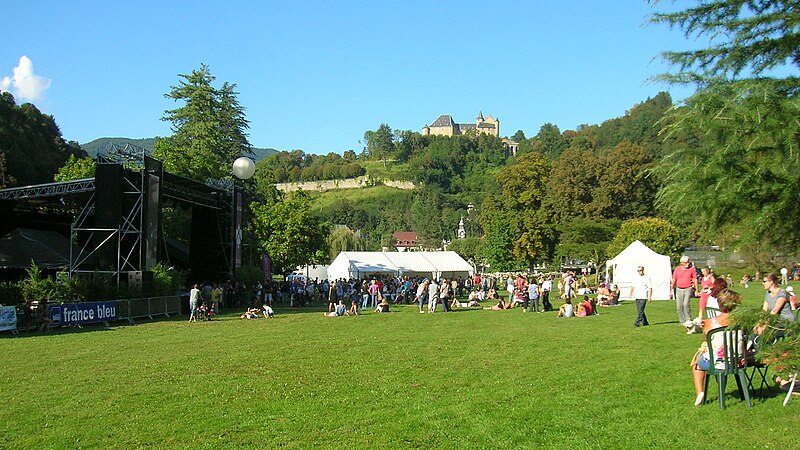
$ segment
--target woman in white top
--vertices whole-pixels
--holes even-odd
[[[574,311],[573,306],[570,299],[566,298],[564,303],[560,308],[557,317],[573,317],[574,315]]]

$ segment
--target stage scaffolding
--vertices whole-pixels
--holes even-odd
[[[158,260],[159,253],[165,247],[161,216],[162,202],[189,205],[194,210],[205,210],[204,217],[215,216],[220,229],[231,226],[233,209],[232,184],[223,180],[204,184],[165,172],[161,162],[148,155],[145,149],[129,144],[123,146],[113,145],[105,154],[97,155],[96,178],[91,178],[6,189],[0,190],[0,199],[15,202],[40,201],[49,197],[52,204],[61,203],[68,197],[80,201],[70,227],[71,241],[77,245],[70,248],[69,275],[82,277],[97,273],[105,274],[118,283],[141,283],[142,279]],[[220,239],[219,247],[229,271],[232,267],[231,243],[223,231],[212,239]]]

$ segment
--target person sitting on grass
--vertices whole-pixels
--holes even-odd
[[[378,313],[388,313],[389,311],[389,307],[390,305],[388,301],[387,301],[385,297],[376,307],[375,312]]]
[[[559,309],[559,313],[558,311],[557,317],[572,317],[574,316],[574,312],[573,307],[569,298],[565,298],[565,302]]]
[[[323,313],[324,316],[331,317],[337,317],[341,316],[350,315],[349,314],[343,300],[339,300],[339,301],[334,310],[328,313]]]
[[[458,300],[458,299],[454,294],[450,303],[450,309],[452,309],[457,308],[461,306],[461,304]]]
[[[263,311],[263,316],[266,318],[273,318],[274,316],[274,311],[271,306],[265,303],[262,307]]]
[[[524,296],[521,289],[515,289],[515,292],[512,300],[508,306],[507,305],[507,309],[511,309],[525,304],[524,297]]]
[[[197,311],[197,320],[202,321],[206,321],[211,320],[209,316],[208,315],[208,309],[205,302],[202,302],[200,306]]]
[[[354,298],[352,299],[351,300],[351,305],[348,311],[348,315],[359,315],[359,302]]]
[[[242,319],[254,319],[259,318],[259,314],[260,310],[257,308],[248,308],[248,310],[239,317]]]
[[[496,310],[494,311],[507,309],[507,305],[505,301],[501,298],[500,297],[497,304],[491,307],[485,307],[482,309],[487,310]]]
[[[578,304],[578,308],[576,314],[577,317],[585,317],[593,315],[595,311],[595,308],[588,296],[584,296],[584,301]]]
[[[617,284],[613,285],[613,289],[611,290],[610,299],[610,306],[618,306],[619,304],[620,294],[620,290]]]
[[[719,358],[724,356],[724,333],[719,333],[713,336],[712,348],[710,352],[705,339],[695,354],[691,363],[693,379],[696,393],[695,405],[698,406],[704,402],[704,394],[706,372],[712,364],[719,364]],[[704,337],[712,330],[727,326],[729,322],[729,313],[739,305],[741,301],[741,296],[737,293],[728,289],[720,291],[717,298],[721,314],[715,317],[702,320]],[[740,341],[740,353],[744,354],[744,346],[742,341]],[[711,356],[713,354],[713,361]]]
[[[610,290],[605,285],[601,285],[597,291],[597,304],[600,306],[609,306],[611,299],[611,294]]]

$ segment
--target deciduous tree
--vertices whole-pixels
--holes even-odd
[[[42,114],[36,106],[27,102],[18,106],[12,94],[8,92],[0,92],[0,164],[0,183],[6,186],[25,185],[50,182],[60,167],[64,165],[71,155],[81,158],[86,157],[86,152],[81,149],[77,142],[64,140],[54,118],[50,115]]]
[[[665,254],[674,259],[678,257],[685,247],[685,241],[676,227],[664,219],[654,218],[644,218],[640,219],[633,219],[623,222],[622,226],[606,250],[607,256],[611,257],[615,256],[637,239],[654,251],[661,254]]]
[[[311,211],[308,195],[300,190],[284,198],[275,191],[274,196],[262,203],[254,202],[250,206],[254,216],[250,226],[259,243],[259,248],[270,256],[275,273],[285,273],[300,265],[327,263],[328,256],[326,239],[329,233],[330,225]]]
[[[386,124],[381,124],[377,130],[365,132],[364,137],[367,155],[371,158],[382,160],[384,164],[384,168],[386,168],[386,158],[393,154],[395,148],[394,137],[391,127]]]
[[[608,219],[615,218],[624,220],[646,216],[652,213],[654,206],[655,196],[658,186],[654,175],[648,172],[652,165],[652,158],[642,146],[627,141],[623,141],[602,157],[598,162],[597,186],[592,192],[592,203],[590,207],[595,217]]]
[[[351,230],[351,229],[345,226],[338,226],[333,228],[328,236],[327,241],[329,252],[329,261],[333,261],[340,252],[347,251],[363,251],[366,249],[364,241],[359,232]]]
[[[55,182],[94,177],[96,166],[94,159],[88,157],[82,158],[77,158],[71,154],[65,165],[59,169],[58,173],[55,174],[54,179]]]
[[[502,207],[502,215],[511,225],[511,229],[514,240],[513,253],[516,258],[527,262],[531,268],[534,263],[548,259],[551,253],[554,242],[554,232],[552,223],[549,219],[547,210],[543,207],[546,194],[546,183],[550,167],[548,162],[537,153],[529,153],[519,157],[516,163],[506,167],[498,173],[498,178],[502,186],[502,192],[498,202]]]

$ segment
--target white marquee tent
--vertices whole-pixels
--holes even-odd
[[[639,265],[643,266],[645,270],[645,275],[649,276],[653,284],[652,300],[670,300],[671,264],[669,256],[658,254],[638,240],[632,243],[624,250],[612,259],[606,262],[606,268],[612,284],[617,284],[620,289],[620,299],[631,299],[630,292],[632,281],[637,274],[636,270]]]
[[[376,273],[389,273],[401,276],[449,277],[470,276],[474,273],[473,267],[455,252],[340,252],[328,268],[328,279],[353,278],[361,278]]]

